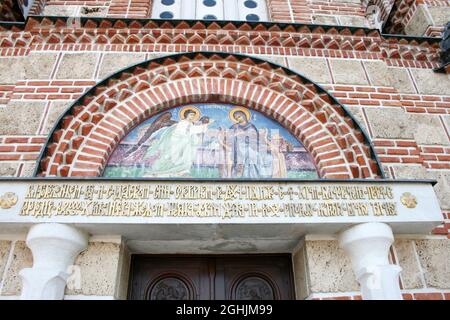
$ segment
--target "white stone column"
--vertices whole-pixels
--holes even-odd
[[[69,266],[73,264],[76,257],[79,253],[87,248],[88,242],[88,236],[83,232],[69,225],[53,223],[45,223],[34,225],[29,232],[26,240],[27,246],[31,249],[33,257],[33,267],[24,269],[19,272],[22,279],[22,292],[21,299],[63,300],[67,279],[69,275],[67,272]]]
[[[402,298],[399,283],[399,275],[401,268],[396,265],[390,264],[388,257],[390,247],[395,239],[389,225],[382,223],[366,223],[357,225],[346,230],[339,235],[339,244],[350,257],[357,280],[360,283],[362,296],[363,300],[401,300]]]

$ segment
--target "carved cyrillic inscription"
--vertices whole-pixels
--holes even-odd
[[[392,187],[387,185],[373,186],[351,185],[302,185],[293,183],[265,185],[246,183],[201,183],[192,185],[188,183],[111,183],[48,183],[29,186],[19,215],[42,217],[51,216],[112,216],[161,218],[166,217],[176,218],[180,217],[215,218],[225,219],[253,217],[264,218],[282,217],[286,218],[311,217],[391,216],[398,215]]]

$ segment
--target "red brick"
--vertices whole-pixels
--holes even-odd
[[[414,296],[415,300],[443,300],[443,296],[442,293],[415,293]]]
[[[11,152],[15,151],[15,147],[13,146],[6,146],[2,145],[4,146],[0,146],[0,152]]]
[[[28,138],[16,137],[9,137],[5,139],[5,143],[26,143],[28,142]]]
[[[444,151],[445,150],[441,147],[422,147],[422,152],[427,153],[443,153]]]
[[[405,294],[402,294],[403,299],[406,300],[413,300],[413,295],[408,293],[403,293]]]
[[[0,154],[0,161],[7,160],[18,160],[20,159],[20,155],[18,154]]]
[[[409,154],[408,150],[404,149],[387,149],[387,154],[390,155],[407,155]]]
[[[396,145],[399,147],[417,147],[417,145],[415,141],[396,141]]]
[[[20,152],[39,152],[41,150],[41,146],[34,145],[22,146],[18,145],[20,146],[17,146],[17,151]]]

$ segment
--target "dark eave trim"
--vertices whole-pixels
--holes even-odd
[[[383,183],[387,184],[400,183],[404,183],[421,184],[425,183],[430,184],[433,186],[438,182],[432,179],[384,179],[331,179],[241,179],[219,178],[214,179],[210,178],[129,178],[99,177],[0,177],[0,183],[7,182],[96,182],[94,181],[103,182],[202,182],[206,183],[209,182],[232,183],[232,182],[239,183],[247,182],[252,183],[264,182],[269,183],[277,182],[298,183],[350,183],[376,183],[378,184]]]

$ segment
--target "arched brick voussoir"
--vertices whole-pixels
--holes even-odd
[[[261,112],[278,122],[298,138],[312,155],[322,178],[366,178],[382,176],[381,169],[370,143],[342,106],[322,88],[304,77],[280,66],[254,58],[230,54],[201,53],[175,55],[148,61],[119,72],[95,86],[76,102],[60,120],[51,134],[46,148],[41,157],[36,174],[46,176],[97,176],[101,174],[110,155],[123,137],[142,121],[163,110],[185,104],[203,102],[218,102],[242,105]]]
[[[334,161],[321,161],[321,154],[318,154],[318,167],[320,175],[325,178],[342,177],[352,178],[350,168],[346,163],[345,157],[339,146],[322,124],[311,113],[282,94],[251,83],[235,80],[216,78],[198,78],[196,79],[184,79],[159,85],[140,92],[128,100],[112,109],[93,129],[90,134],[86,136],[83,144],[79,150],[69,174],[85,170],[92,170],[99,174],[103,171],[107,160],[119,141],[133,128],[149,117],[162,111],[184,104],[209,101],[244,105],[251,109],[261,112],[273,118],[294,134],[297,128],[295,121],[304,115],[305,120],[299,124],[304,132],[309,132],[306,139],[302,139],[297,133],[298,138],[304,142],[305,146],[310,152],[324,143],[340,156]],[[110,144],[101,151],[99,146],[105,143],[106,138]],[[290,109],[277,108],[282,105],[289,104]],[[123,123],[122,129],[113,125],[115,123]],[[135,117],[124,116],[126,110]],[[258,95],[252,94],[256,92],[264,92]],[[95,157],[89,161],[88,156]],[[337,167],[336,162],[343,165]],[[103,161],[97,161],[99,157]]]

